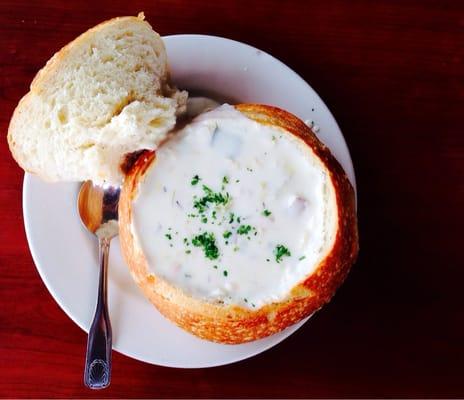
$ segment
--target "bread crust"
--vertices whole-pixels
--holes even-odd
[[[256,104],[241,104],[234,107],[248,117],[262,124],[277,126],[302,139],[320,159],[327,169],[335,191],[338,217],[338,225],[333,247],[308,278],[293,288],[286,298],[281,301],[265,305],[257,310],[249,310],[236,305],[228,305],[214,304],[192,297],[151,273],[146,259],[139,243],[132,231],[132,203],[137,195],[138,186],[155,157],[155,152],[147,151],[141,154],[126,177],[121,194],[119,209],[120,229],[120,240],[122,253],[133,277],[145,295],[158,309],[162,314],[182,328],[204,339],[221,343],[238,344],[262,338],[280,331],[315,312],[331,299],[338,287],[342,284],[357,256],[358,250],[358,237],[354,190],[341,166],[326,147],[300,119],[285,111],[274,107]]]

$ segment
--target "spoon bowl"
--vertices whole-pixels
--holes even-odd
[[[120,191],[120,187],[105,185],[97,185],[90,181],[86,181],[81,187],[78,197],[78,209],[81,220],[84,225],[90,232],[102,237],[112,238],[118,234],[118,207]],[[109,231],[102,232],[102,226],[113,226]]]

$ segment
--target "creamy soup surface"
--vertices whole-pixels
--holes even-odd
[[[275,127],[264,126],[248,118],[230,106],[225,105],[200,116],[157,150],[156,158],[139,187],[133,206],[133,232],[138,238],[153,273],[195,297],[214,302],[239,305],[251,309],[257,309],[265,304],[284,299],[291,289],[314,271],[333,239],[333,218],[328,218],[327,197],[332,188],[328,177],[310,148],[302,144],[301,140]]]

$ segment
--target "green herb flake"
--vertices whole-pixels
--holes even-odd
[[[169,240],[172,240],[172,235],[168,233],[166,235],[165,233],[165,237]]]
[[[265,209],[262,213],[263,216],[267,217],[271,215],[273,213],[271,212],[267,209]]]
[[[213,266],[214,269],[218,269],[218,266],[216,265]]]
[[[200,177],[197,175],[196,175],[192,178],[191,183],[192,186],[197,185],[200,180]]]
[[[224,269],[223,274],[226,278],[228,276],[228,272],[229,271],[225,270]]]
[[[241,235],[245,235],[249,233],[251,231],[252,227],[249,225],[240,225],[237,230],[237,234]]]
[[[219,250],[216,244],[215,237],[213,233],[203,232],[203,233],[194,237],[191,242],[195,247],[199,247],[203,248],[203,250],[205,257],[211,260],[215,260],[215,259],[219,258]]]
[[[233,249],[234,252],[237,252],[239,249],[238,245],[237,247],[236,245]]]
[[[201,223],[207,223],[208,221],[207,217],[202,217],[201,221],[203,222]]]
[[[235,216],[234,213],[231,212],[229,218],[229,224],[232,224],[234,221]]]
[[[205,185],[203,185],[202,188],[205,194],[201,199],[194,200],[194,208],[196,208],[199,213],[204,213],[208,207],[209,208],[210,204],[223,205],[225,206],[229,201],[230,197],[229,193],[225,193],[215,192],[212,189]]]
[[[284,246],[279,244],[275,247],[274,252],[275,258],[277,263],[280,263],[282,259],[282,257],[287,256],[291,256],[291,254],[289,250]]]
[[[190,254],[191,252],[191,250],[186,250],[185,252],[186,254]]]
[[[247,304],[248,303],[248,299],[246,298],[244,298],[244,300]]]
[[[188,240],[186,237],[184,238],[183,239],[184,244],[188,245]]]
[[[300,256],[298,260],[300,261],[305,259],[307,257],[305,256],[301,256],[301,258]]]
[[[222,181],[224,185],[225,184],[228,184],[229,182],[229,180],[227,176],[224,176]]]
[[[223,237],[226,239],[231,238],[229,237],[233,234],[232,233],[231,231],[227,231],[223,233]]]

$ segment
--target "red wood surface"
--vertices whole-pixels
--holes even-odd
[[[0,1],[0,125],[5,138],[11,111],[27,89],[34,74],[55,51],[86,29],[107,18],[145,11],[146,17],[160,34],[199,33],[218,35],[244,41],[277,56],[304,77],[322,96],[338,120],[352,153],[358,181],[361,248],[359,260],[333,302],[284,343],[250,360],[212,369],[180,370],[148,365],[115,353],[111,389],[94,393],[81,385],[86,335],[60,310],[43,284],[33,264],[24,233],[21,200],[23,173],[11,158],[4,138],[0,143],[0,391],[2,397],[391,397],[464,397],[463,241],[464,171],[464,1],[320,1],[316,2],[262,1],[76,1]]]

